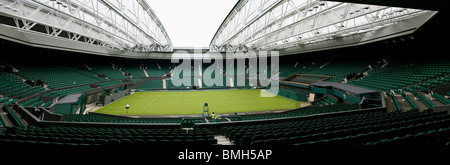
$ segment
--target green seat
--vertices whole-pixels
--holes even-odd
[[[107,142],[108,140],[108,145],[112,145],[117,146],[115,145],[120,145],[120,140],[118,139],[108,139]]]
[[[95,138],[95,143],[93,144],[104,145],[108,144],[108,141],[105,139],[101,138],[97,138],[96,140]]]
[[[133,145],[133,141],[130,139],[124,139],[120,140],[120,145],[125,145],[126,146]]]
[[[254,141],[250,144],[253,145],[260,146],[265,144],[265,141],[263,140],[258,140]]]
[[[250,145],[252,141],[252,135],[246,134],[245,135],[241,137],[240,144],[245,145]]]

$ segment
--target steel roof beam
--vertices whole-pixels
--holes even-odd
[[[383,6],[316,0],[264,0],[258,1],[240,1],[230,13],[217,31],[210,44],[210,51],[216,52],[233,51],[243,51],[270,50],[282,48],[289,46],[295,47],[299,44],[327,40],[331,42],[340,36],[346,36],[371,31],[381,27],[387,27],[391,25],[431,11]]]

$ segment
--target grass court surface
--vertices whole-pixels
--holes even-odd
[[[203,106],[206,101],[209,105],[210,112],[221,113],[247,112],[256,111],[278,110],[283,109],[292,109],[300,107],[300,102],[299,102],[276,95],[275,97],[260,97],[260,92],[266,92],[256,89],[248,89],[244,90],[224,90],[202,91],[166,91],[144,92],[138,92],[123,98],[104,107],[95,112],[116,115],[126,115],[126,104],[131,105],[128,111],[128,115],[192,115],[196,114],[201,115],[203,111]]]

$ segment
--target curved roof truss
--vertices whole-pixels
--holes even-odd
[[[12,18],[15,24],[8,24],[16,27],[16,29],[26,33],[33,33],[35,32],[44,33],[46,37],[61,38],[82,42],[93,45],[105,47],[116,50],[139,52],[164,51],[172,51],[172,44],[170,39],[163,26],[149,6],[144,0],[2,0],[0,4],[0,15],[4,18]],[[28,43],[34,41],[24,41]]]
[[[374,37],[380,38],[380,35],[387,37],[400,32],[380,32],[382,29],[410,19],[415,19],[420,16],[428,13],[427,17],[416,20],[423,23],[431,17],[433,12],[424,10],[382,6],[317,0],[240,0],[232,10],[217,31],[210,44],[210,51],[216,52],[235,51],[282,50],[287,50],[302,47],[306,51],[306,45],[315,44],[326,41],[328,45],[332,45],[346,37],[361,34],[372,33],[378,30],[378,35],[370,34]],[[354,44],[362,41],[360,40],[353,40]],[[422,24],[414,24],[414,29]]]

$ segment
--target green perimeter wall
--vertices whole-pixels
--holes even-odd
[[[298,101],[307,102],[307,97],[308,99],[309,95],[310,92],[308,88],[305,88],[297,86],[292,86],[284,84],[280,84],[278,95],[294,100]]]
[[[280,82],[280,87],[278,95],[291,99],[298,101],[302,101],[307,102],[308,96],[309,98],[309,93],[316,93],[333,95],[337,97],[348,101],[354,103],[359,103],[361,100],[361,96],[337,89],[331,88],[321,88],[309,86],[293,83],[284,82]]]

